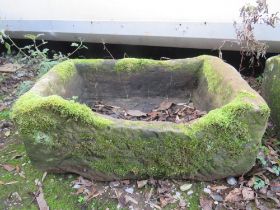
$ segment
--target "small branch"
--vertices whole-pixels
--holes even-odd
[[[104,50],[110,55],[113,60],[115,60],[115,59],[111,53],[107,48],[104,41],[102,41],[103,46],[103,50]]]

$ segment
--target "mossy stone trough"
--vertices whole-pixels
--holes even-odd
[[[276,131],[279,138],[280,136],[280,55],[276,56],[273,56],[266,60],[266,64],[265,67],[263,80],[262,85],[262,93],[269,106],[271,110],[271,117],[276,128]]]
[[[19,98],[13,108],[13,117],[32,163],[40,169],[53,172],[71,172],[80,174],[91,179],[104,181],[121,179],[168,178],[207,180],[213,180],[230,176],[240,175],[246,172],[253,166],[269,116],[269,108],[265,102],[241,77],[235,69],[218,58],[210,56],[200,56],[195,58],[161,61],[145,59],[138,59],[104,60],[98,59],[68,60],[57,65],[39,80],[29,92]],[[146,101],[155,98],[180,98],[184,100],[191,95],[195,106],[209,113],[204,116],[189,123],[154,122],[122,120],[99,114],[94,112],[82,102],[93,99],[99,99],[112,101],[121,99],[126,100],[137,97]],[[80,103],[71,100],[72,96],[78,96]]]

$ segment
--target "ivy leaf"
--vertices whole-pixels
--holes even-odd
[[[254,189],[256,190],[264,188],[266,184],[265,185],[265,181],[258,177],[255,177],[254,185]]]
[[[272,167],[273,172],[278,176],[280,175],[280,167],[275,165]]]

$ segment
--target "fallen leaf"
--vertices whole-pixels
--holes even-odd
[[[18,159],[22,157],[24,155],[22,154],[18,154],[14,155],[11,159]]]
[[[213,205],[213,200],[212,200],[207,197],[203,195],[203,196],[200,197],[200,205],[202,209],[203,210],[212,210],[213,208],[212,209]]]
[[[280,193],[280,183],[276,182],[274,182],[270,184],[271,189],[273,192]]]
[[[123,185],[129,185],[130,184],[130,180],[122,180],[121,183]]]
[[[0,185],[4,185],[6,183],[0,180]]]
[[[92,199],[97,197],[103,193],[99,191],[98,192],[95,188],[93,189],[92,190],[89,194],[87,198],[87,202],[88,202]]]
[[[118,181],[113,181],[109,183],[109,186],[112,188],[120,186],[120,182]]]
[[[166,206],[168,203],[165,199],[164,197],[160,197],[160,205],[162,208]]]
[[[271,199],[278,205],[279,205],[280,201],[276,198],[276,194],[270,190],[267,192],[267,197]]]
[[[80,187],[80,189],[79,187],[75,194],[78,195],[83,193],[85,188],[84,187]]]
[[[242,189],[242,194],[243,198],[245,201],[254,200],[255,196],[255,195],[254,191],[250,188],[249,187],[245,187],[243,188]]]
[[[115,190],[116,197],[118,200],[119,205],[123,208],[124,208],[126,204],[125,193],[119,190]]]
[[[16,173],[20,173],[21,170],[19,166],[17,164],[16,166]]]
[[[223,190],[230,188],[224,185],[220,185],[222,186],[212,186],[210,187],[212,191]]]
[[[137,110],[128,110],[127,113],[128,115],[136,117],[146,116],[147,114],[141,111]]]
[[[139,180],[141,181],[137,181],[137,187],[140,188],[144,187],[148,182],[148,180]]]
[[[190,189],[191,189],[192,185],[193,184],[184,184],[180,186],[180,190],[182,191],[186,191]]]
[[[225,198],[225,202],[232,202],[230,203],[238,202],[242,200],[242,189],[240,188],[236,188],[234,189],[227,194]]]
[[[18,183],[18,181],[13,181],[5,183],[5,185],[10,185]]]
[[[6,170],[10,172],[16,170],[16,167],[12,165],[8,164],[5,164],[1,166]]]
[[[128,195],[123,196],[125,197],[125,201],[127,205],[129,202],[137,205],[138,203],[139,202],[130,196]]]
[[[23,66],[21,66],[17,64],[7,63],[5,64],[0,66],[0,72],[7,73],[12,73],[16,71],[22,67]]]
[[[36,181],[35,179],[35,182],[38,188],[38,196],[36,196],[36,200],[40,210],[49,210],[49,208],[46,201],[45,201],[43,192],[42,185],[40,181]]]
[[[47,172],[44,172],[44,173],[41,180],[42,182],[42,184],[47,175]]]
[[[180,199],[179,204],[180,207],[182,208],[186,207],[187,204],[186,203],[184,200]]]
[[[6,137],[10,136],[10,130],[8,130],[4,132],[4,134]]]
[[[155,109],[158,110],[163,111],[169,109],[173,104],[173,102],[169,101],[164,101],[160,103],[159,108]]]

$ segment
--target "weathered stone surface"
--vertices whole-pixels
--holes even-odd
[[[280,133],[279,134],[280,124],[280,56],[278,55],[267,59],[265,68],[262,86],[262,93],[269,106],[271,110],[271,117],[276,126],[278,131],[278,136]]]
[[[245,82],[234,68],[215,57],[207,56],[202,56],[194,58],[164,61],[141,59],[103,60],[68,60],[56,66],[36,83],[34,87],[17,101],[13,108],[13,118],[25,143],[26,149],[34,165],[43,170],[58,172],[73,172],[97,180],[111,180],[131,178],[163,177],[184,178],[202,180],[212,180],[242,174],[250,169],[254,163],[269,116],[269,109],[264,100]],[[90,98],[98,99],[140,97],[146,98],[162,96],[185,97],[190,94],[193,96],[194,103],[199,109],[209,111],[207,115],[191,123],[185,124],[178,124],[167,122],[152,122],[120,120],[92,112],[90,108],[85,105],[68,99],[77,95],[82,102]]]

